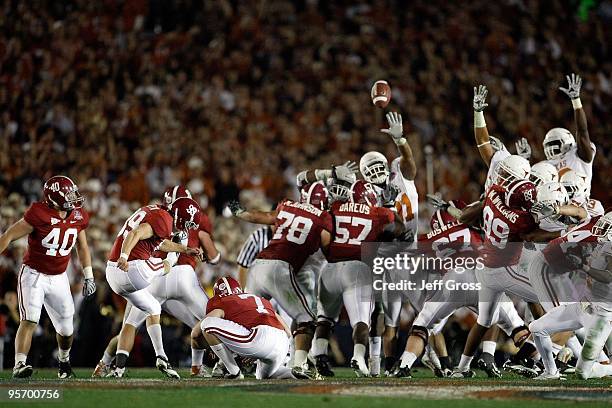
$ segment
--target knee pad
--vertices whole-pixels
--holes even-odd
[[[71,315],[69,318],[62,318],[58,320],[56,329],[56,333],[62,336],[67,337],[71,336],[73,333],[73,319]]]
[[[427,329],[425,327],[421,326],[415,326],[414,324],[411,328],[409,335],[419,337],[424,343],[426,346],[428,343],[429,333]]]
[[[517,327],[513,329],[511,333],[511,337],[516,347],[520,347],[527,339],[532,332],[527,326],[523,325]],[[526,331],[526,333],[522,335],[517,339],[515,338],[517,334],[521,332],[522,331]],[[530,328],[531,326],[535,321],[530,324]]]
[[[311,321],[312,322],[308,322],[300,323],[298,324],[296,329],[293,334],[294,336],[301,335],[305,335],[314,336],[315,329],[316,325],[315,323]]]

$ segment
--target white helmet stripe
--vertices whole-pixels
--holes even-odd
[[[226,277],[223,277],[222,279],[225,285],[227,291],[230,295],[232,293],[228,280],[227,281]]]

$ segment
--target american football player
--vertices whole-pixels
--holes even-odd
[[[308,370],[307,359],[315,328],[315,315],[313,311],[315,307],[316,294],[312,274],[303,274],[301,270],[308,257],[322,248],[326,248],[331,241],[332,219],[327,210],[330,195],[322,181],[305,186],[301,202],[285,200],[278,205],[275,211],[267,212],[245,209],[237,202],[230,203],[230,209],[235,216],[245,221],[262,224],[275,225],[275,233],[267,247],[261,251],[249,271],[248,292],[268,299],[274,298],[296,323],[297,327],[294,334],[295,348],[293,373],[296,377],[307,379],[318,375]]]
[[[570,201],[575,205],[583,207],[586,209],[591,217],[602,216],[605,212],[603,205],[600,201],[590,197],[590,189],[585,175],[573,170],[566,170],[560,177],[560,182],[565,188],[568,193]]]
[[[379,200],[382,205],[394,208],[401,218],[405,226],[405,234],[411,234],[414,241],[418,233],[418,193],[414,182],[417,170],[416,165],[411,148],[403,134],[403,123],[402,116],[396,112],[389,112],[386,116],[389,126],[386,130],[381,128],[381,132],[388,134],[396,145],[401,156],[392,161],[390,167],[385,156],[381,153],[372,151],[363,155],[359,165],[361,174],[365,180],[375,186],[379,193]],[[402,300],[386,297],[383,304],[385,327],[383,335],[383,343],[386,371],[390,372],[396,361],[394,352],[402,305]],[[380,356],[380,339],[371,336],[370,343],[370,356]],[[372,375],[378,375],[380,364],[379,358],[371,358],[371,367]]]
[[[85,231],[89,223],[89,216],[86,210],[82,207],[84,200],[74,182],[66,176],[53,176],[45,182],[42,193],[43,197],[42,201],[33,203],[26,211],[23,217],[9,228],[0,237],[0,253],[4,252],[10,243],[28,235],[28,245],[18,277],[18,285],[17,289],[20,321],[15,340],[15,365],[13,371],[13,378],[28,378],[33,374],[33,367],[26,362],[31,345],[32,337],[38,323],[43,305],[49,316],[57,334],[59,368],[58,377],[63,379],[74,376],[70,363],[70,351],[73,339],[73,325],[74,305],[66,271],[75,243],[85,279],[83,290],[83,296],[91,296],[96,290],[92,268],[91,257]]]
[[[541,161],[531,166],[531,170],[529,178],[538,188],[541,185],[548,183],[557,182],[559,181],[558,171],[554,166],[549,163],[545,161]]]
[[[167,261],[153,256],[156,251],[171,253],[178,253],[201,257],[203,251],[199,248],[193,248],[171,241],[173,229],[186,233],[192,229],[197,229],[200,223],[201,212],[198,204],[192,198],[182,197],[173,202],[169,211],[158,205],[151,205],[140,208],[126,220],[115,241],[107,263],[106,276],[109,285],[114,292],[123,297],[135,308],[139,309],[146,314],[147,330],[155,350],[157,368],[170,378],[181,378],[171,366],[164,351],[160,322],[161,306],[158,300],[146,289],[155,278],[169,273],[172,265]],[[120,377],[124,375],[127,361],[133,341],[129,335],[120,333],[116,356],[116,367],[108,376]],[[124,325],[122,332],[128,325]]]
[[[206,342],[223,363],[228,372],[224,377],[228,379],[242,379],[243,375],[232,353],[251,359],[257,359],[256,374],[257,379],[273,378],[278,379],[294,378],[291,369],[283,366],[289,347],[290,330],[280,316],[276,313],[268,300],[243,291],[237,281],[230,277],[220,277],[215,283],[213,289],[214,296],[209,300],[206,309],[206,316],[201,322],[201,331]]]

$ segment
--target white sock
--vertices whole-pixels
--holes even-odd
[[[580,355],[582,351],[582,345],[578,339],[574,334],[573,336],[568,339],[566,343],[566,347],[570,348],[575,356],[577,359]]]
[[[551,346],[552,348],[551,349],[554,356],[556,357],[563,347],[563,346],[551,342],[552,346]]]
[[[226,368],[231,375],[239,374],[240,369],[236,363],[233,355],[229,349],[222,343],[215,345],[211,346],[211,348],[215,354],[219,357],[224,364]]]
[[[495,354],[497,343],[494,341],[483,341],[482,344],[482,349],[483,353],[487,353],[492,355],[496,355]]]
[[[606,353],[602,350],[599,355],[597,361],[600,363],[604,363],[609,362],[609,359]]]
[[[294,362],[293,366],[296,367],[300,367],[306,363],[307,362],[307,358],[308,352],[304,350],[297,350],[296,348],[294,355]]]
[[[147,326],[147,331],[152,342],[155,352],[156,356],[160,356],[166,358],[167,358],[164,350],[162,338],[162,332],[160,324],[155,324]]]
[[[326,355],[328,351],[328,346],[329,342],[327,338],[316,338],[313,344],[312,352],[315,357],[321,355]]]
[[[381,344],[382,344],[380,335],[375,337],[369,337],[369,354],[371,359],[373,359],[380,358],[381,350]]]
[[[16,353],[15,356],[15,366],[20,362],[26,363],[27,355],[28,354],[20,353]]]
[[[362,344],[357,343],[354,345],[353,358],[353,359],[357,359],[361,361],[365,361],[365,358],[366,346]]]
[[[460,362],[457,369],[461,372],[466,371],[469,369],[473,358],[473,356],[467,356],[463,354],[461,356]]]
[[[417,357],[414,353],[406,351],[404,351],[401,357],[400,368],[402,368],[406,367],[411,368],[415,361],[416,361]]]
[[[605,364],[601,364],[593,361],[590,373],[590,378],[600,378],[607,377],[612,375],[612,365]]]
[[[554,357],[553,352],[554,344],[551,339],[549,335],[540,335],[532,332],[535,344],[542,358],[542,362],[544,366],[547,373],[552,374],[557,373],[557,368]]]
[[[58,360],[61,362],[68,362],[70,357],[70,348],[66,350],[64,350],[60,348],[58,348]]]
[[[201,366],[203,363],[203,359],[205,350],[203,349],[197,349],[193,348],[191,349],[192,353],[192,366]]]
[[[106,351],[105,351],[102,358],[102,362],[106,365],[110,365],[112,360],[112,356]]]

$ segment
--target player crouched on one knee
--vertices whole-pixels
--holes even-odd
[[[282,319],[274,310],[270,302],[253,294],[243,293],[239,283],[230,276],[217,279],[213,288],[214,296],[209,300],[206,310],[206,316],[201,322],[200,326],[201,334],[216,355],[222,361],[228,372],[225,377],[231,379],[243,378],[243,374],[235,359],[234,354],[249,359],[257,359],[256,374],[256,379],[277,378],[296,378],[291,374],[291,369],[283,366],[289,348],[290,330]]]

